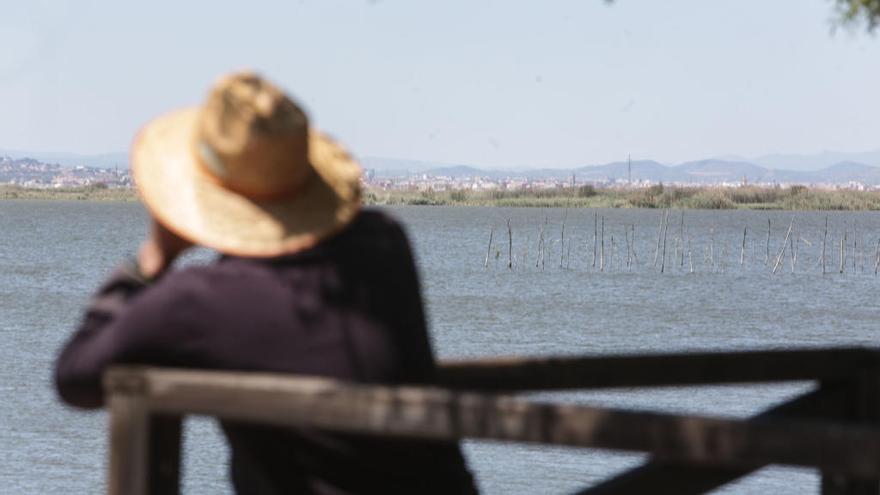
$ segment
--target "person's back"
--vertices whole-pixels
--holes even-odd
[[[361,211],[308,247],[273,256],[224,256],[215,264],[159,273],[155,281],[140,276],[140,266],[128,267],[116,271],[97,294],[79,330],[60,355],[55,370],[59,393],[66,402],[86,408],[102,405],[101,374],[113,363],[142,363],[182,367],[289,373],[323,376],[365,383],[431,383],[434,363],[427,334],[418,281],[409,245],[399,224],[377,211]],[[294,430],[225,422],[223,428],[231,447],[233,482],[238,493],[472,493],[476,491],[457,444],[423,441],[394,440],[309,430]]]

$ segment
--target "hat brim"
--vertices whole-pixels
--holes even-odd
[[[226,188],[204,170],[191,151],[198,109],[188,108],[159,117],[145,126],[136,139],[131,152],[133,177],[144,203],[158,221],[180,236],[197,244],[231,255],[254,257],[269,257],[293,253],[312,246],[322,239],[340,230],[354,218],[360,207],[360,167],[342,147],[325,135],[313,130],[309,133],[309,159],[315,172],[307,183],[288,198],[274,198],[270,201],[249,198]]]

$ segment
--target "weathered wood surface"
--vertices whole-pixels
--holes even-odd
[[[112,394],[108,400],[110,428],[108,494],[113,495],[147,495],[148,475],[147,471],[149,432],[148,424],[149,418],[144,398],[125,394]]]
[[[877,351],[858,348],[835,349],[811,349],[788,351],[765,351],[627,356],[609,356],[493,359],[442,362],[438,371],[440,384],[453,389],[497,391],[587,389],[626,387],[650,387],[711,384],[845,379],[880,362]]]
[[[759,465],[743,468],[715,466],[701,466],[652,460],[638,467],[609,478],[578,493],[580,495],[606,495],[628,493],[636,494],[658,492],[682,495],[692,495],[704,493],[722,486],[765,466]],[[785,418],[839,420],[849,417],[852,412],[851,398],[856,388],[848,384],[825,384],[821,389],[813,391],[770,409],[760,414],[759,418],[784,420]]]
[[[177,415],[152,414],[145,398],[139,390],[124,389],[117,383],[117,393],[111,395],[108,402],[110,417],[110,444],[108,493],[112,495],[148,495],[175,494],[179,492],[181,449],[181,418]]]
[[[468,438],[529,442],[647,452],[664,463],[682,463],[752,469],[767,463],[817,467],[826,472],[865,477],[880,477],[880,429],[874,426],[857,426],[840,423],[764,418],[745,420],[627,411],[617,409],[541,403],[510,397],[430,388],[373,386],[341,383],[333,380],[253,373],[234,373],[135,368],[111,370],[107,377],[108,391],[140,390],[143,394],[143,403],[152,413],[169,414],[193,413],[281,426],[302,426],[371,434],[453,440]]]
[[[880,424],[880,376],[877,369],[862,369],[854,378],[852,385],[855,390],[844,401],[849,407],[847,418],[851,421],[876,427]],[[880,476],[865,478],[852,477],[833,472],[823,471],[821,489],[823,495],[875,495],[880,494]]]

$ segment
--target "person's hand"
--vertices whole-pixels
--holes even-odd
[[[151,224],[150,233],[147,239],[141,244],[137,258],[141,273],[149,279],[154,278],[167,269],[182,252],[193,245],[190,241],[184,239],[172,232],[163,225],[154,219]]]

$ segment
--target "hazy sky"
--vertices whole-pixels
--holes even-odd
[[[128,2],[104,0],[38,1],[0,0],[0,148],[91,153],[126,150],[135,132],[146,120],[175,107],[197,104],[217,75],[234,68],[253,67],[287,88],[307,109],[316,123],[344,141],[358,155],[495,166],[572,166],[643,157],[669,162],[729,154],[751,156],[774,152],[810,153],[822,150],[857,151],[880,149],[880,39],[859,32],[830,34],[833,4],[830,0],[740,0],[727,2],[698,0],[618,0],[612,7],[599,0],[310,0],[267,2],[173,1]]]

